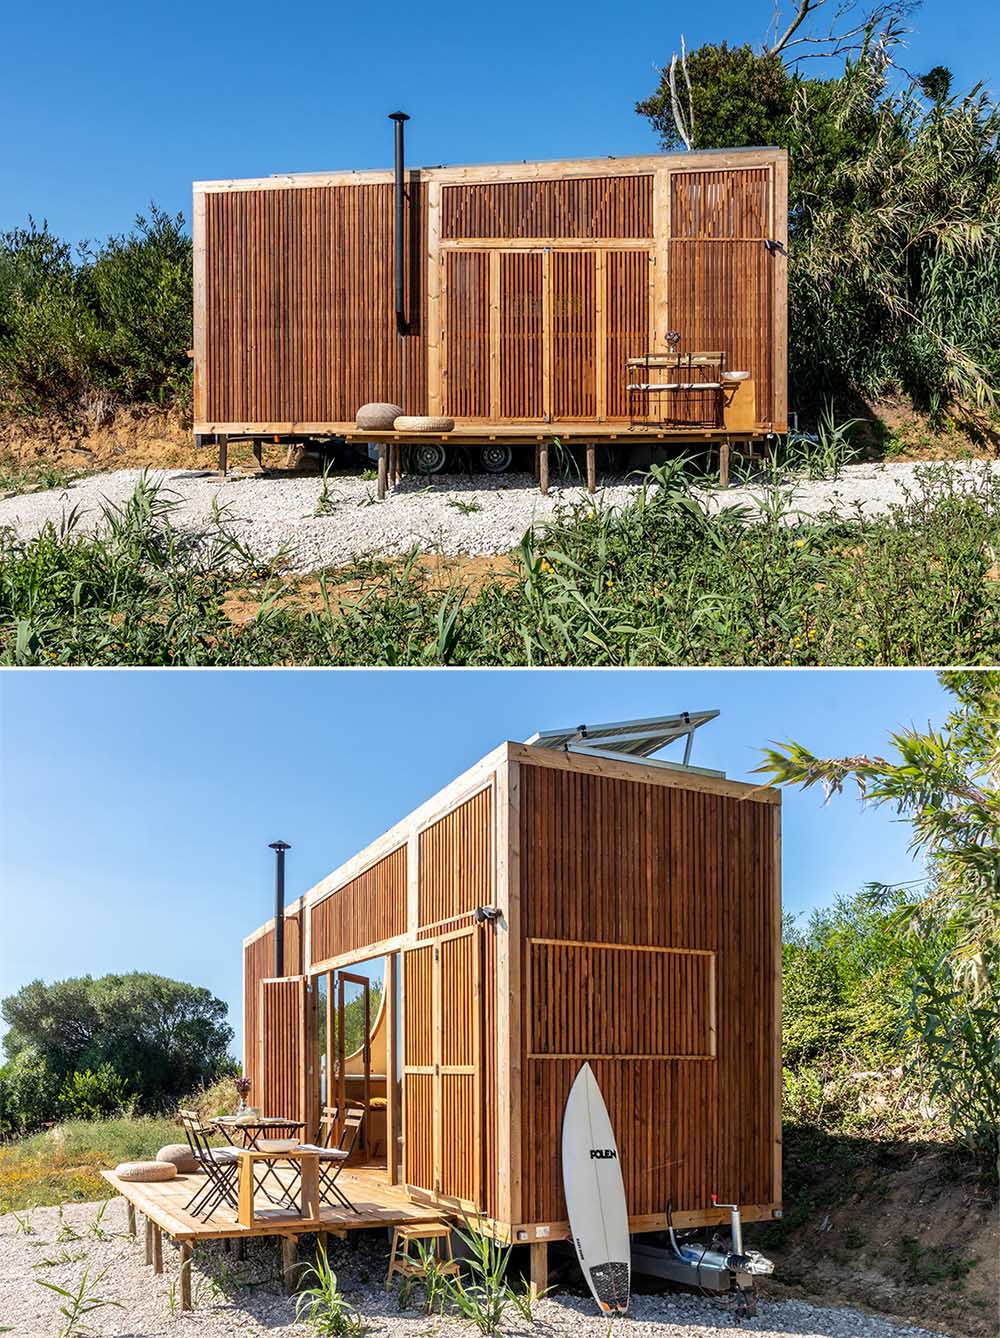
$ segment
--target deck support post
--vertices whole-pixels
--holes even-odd
[[[296,1288],[299,1272],[298,1241],[295,1236],[282,1236],[281,1241],[283,1274],[285,1294],[292,1295]]]
[[[377,446],[378,454],[378,470],[377,493],[378,500],[385,500],[387,488],[388,466],[387,454],[388,450],[386,441],[380,441]]]
[[[228,465],[228,435],[222,434],[217,438],[218,448],[218,459],[219,471],[222,477],[226,477]]]
[[[543,441],[536,446],[536,471],[538,479],[540,493],[547,496],[549,492],[549,445],[547,441]]]
[[[153,1235],[154,1225],[151,1219],[147,1217],[145,1221],[145,1252],[144,1261],[146,1265],[151,1265],[153,1261]]]
[[[126,1200],[127,1210],[127,1231],[130,1236],[135,1237],[137,1232],[135,1206],[130,1200]]]
[[[262,448],[262,443],[258,438],[252,442],[252,450],[254,458],[259,468],[263,471]]]
[[[238,1262],[244,1261],[246,1257],[246,1242],[245,1238],[241,1236],[236,1239],[235,1244],[235,1256]]]
[[[587,487],[588,492],[592,495],[596,492],[596,445],[589,442],[586,446],[586,465]]]
[[[530,1291],[533,1299],[538,1299],[548,1287],[548,1254],[549,1246],[547,1241],[530,1243]]]
[[[152,1243],[152,1260],[153,1270],[155,1274],[163,1274],[162,1234],[162,1231],[157,1225],[153,1224]]]
[[[725,488],[729,486],[730,476],[730,444],[728,440],[720,442],[719,450],[719,484],[721,488]]]
[[[180,1244],[180,1303],[182,1312],[192,1310],[191,1287],[191,1269],[193,1248],[191,1242],[183,1240]]]

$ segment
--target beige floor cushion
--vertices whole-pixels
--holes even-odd
[[[402,414],[402,408],[395,404],[379,402],[371,402],[363,405],[357,410],[355,422],[358,429],[379,430],[391,430],[395,419]]]
[[[158,1162],[170,1163],[175,1166],[178,1174],[183,1175],[196,1173],[199,1167],[188,1145],[177,1143],[162,1147],[158,1152],[156,1158]]]
[[[394,420],[393,429],[400,432],[427,432],[444,433],[452,431],[455,426],[454,419],[449,417],[401,415]]]
[[[165,1181],[174,1178],[178,1174],[176,1166],[169,1162],[155,1161],[121,1162],[115,1169],[116,1176],[123,1181],[142,1182]]]

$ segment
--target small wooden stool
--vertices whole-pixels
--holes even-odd
[[[444,1224],[416,1224],[418,1225],[395,1227],[394,1231],[389,1266],[386,1278],[386,1291],[390,1289],[393,1276],[396,1272],[403,1276],[426,1276],[426,1271],[422,1260],[410,1254],[410,1242],[423,1239],[441,1242],[436,1246],[441,1272],[456,1275],[460,1267],[453,1257],[451,1242],[451,1228]]]

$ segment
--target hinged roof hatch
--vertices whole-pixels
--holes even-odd
[[[616,760],[642,759],[648,764],[679,770],[693,770],[705,775],[724,776],[724,772],[691,766],[690,761],[694,731],[721,714],[718,710],[685,712],[675,715],[550,730],[538,732],[525,741],[529,745]],[[685,738],[683,760],[679,762],[652,756],[680,738]]]

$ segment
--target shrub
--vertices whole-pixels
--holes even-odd
[[[10,1138],[22,1135],[58,1118],[60,1107],[61,1076],[49,1068],[44,1059],[34,1047],[26,1046],[0,1069],[0,1138]]]
[[[129,1101],[128,1085],[109,1063],[104,1063],[96,1070],[87,1069],[73,1073],[65,1083],[60,1094],[60,1100],[69,1115],[82,1119],[104,1119],[123,1113]]]

